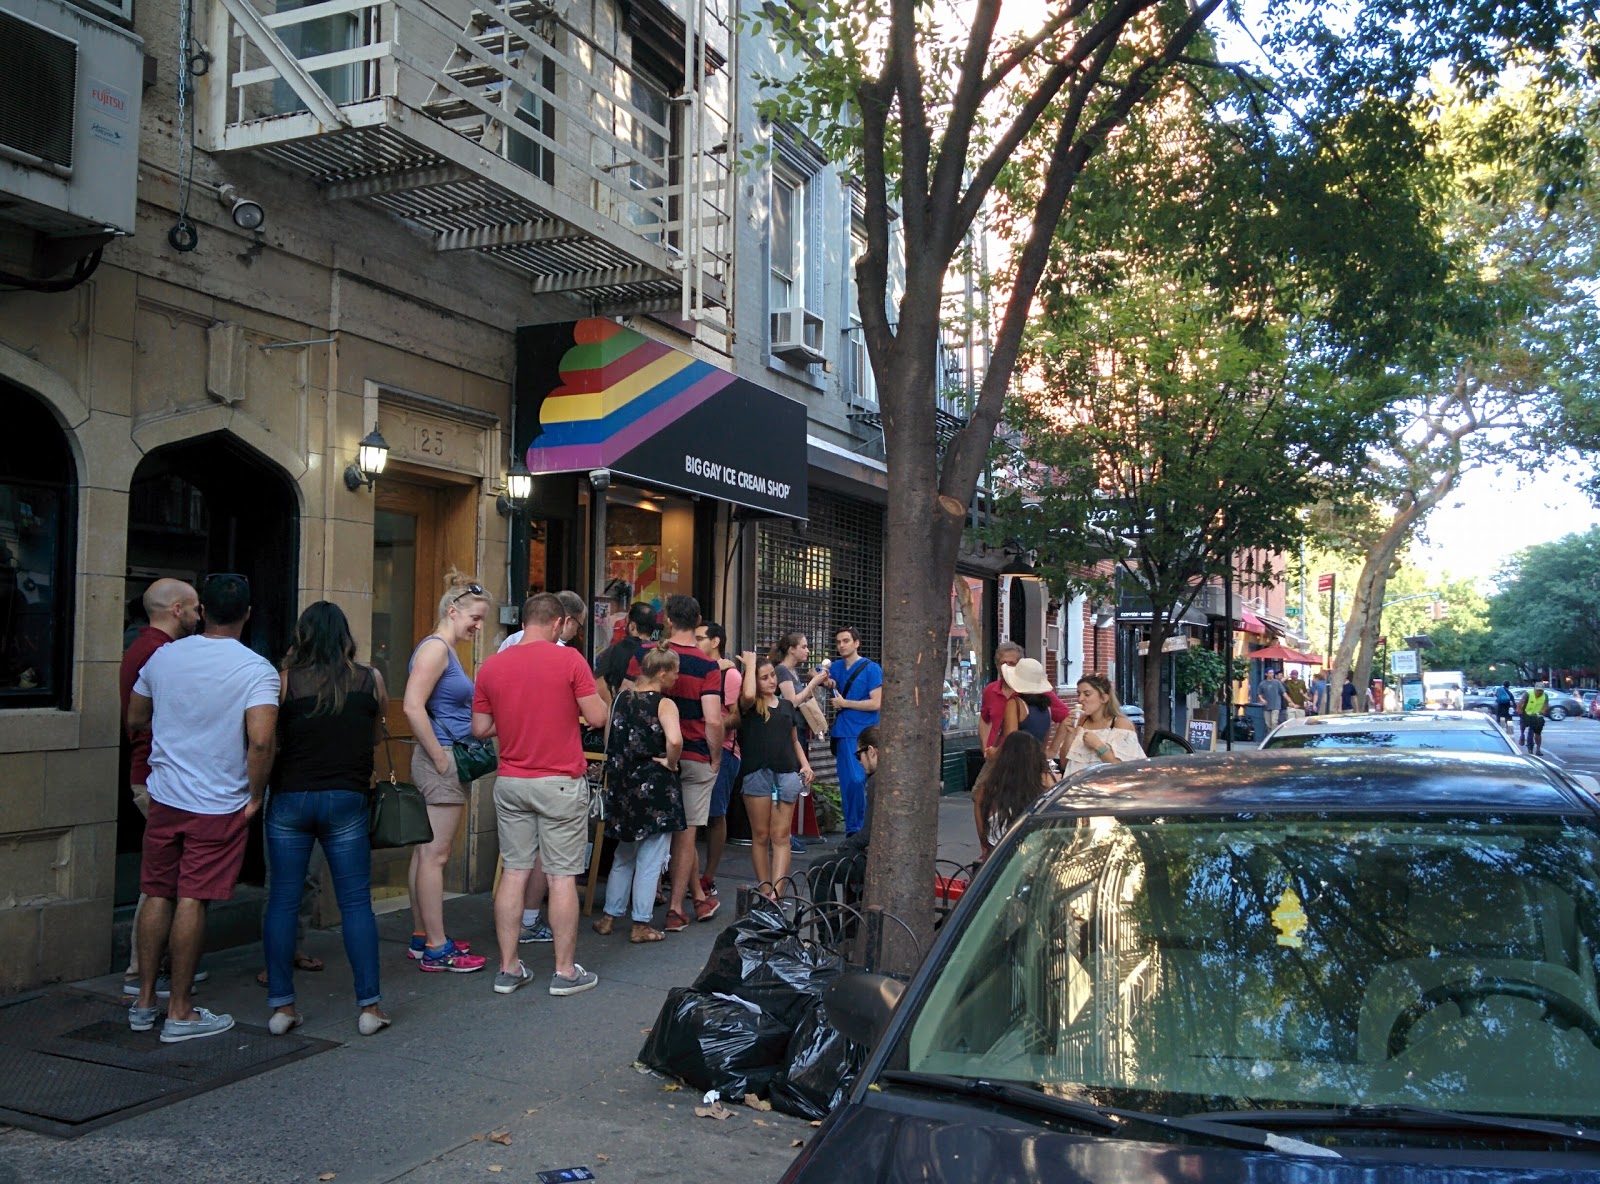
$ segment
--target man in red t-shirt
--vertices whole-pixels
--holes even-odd
[[[201,626],[198,594],[191,585],[173,578],[162,578],[153,582],[143,593],[142,604],[149,624],[142,627],[123,655],[119,675],[120,706],[125,729],[130,698],[135,682],[148,659],[156,650],[172,641],[198,632]],[[151,736],[149,727],[128,735],[131,747],[129,778],[134,803],[143,816],[148,817],[150,801],[147,786],[150,770]],[[125,987],[131,985],[136,994],[139,975],[137,941],[131,945],[130,961],[125,974]],[[132,926],[137,934],[139,912],[147,898],[141,893]]]
[[[524,640],[487,659],[477,673],[471,730],[477,738],[497,737],[499,762],[494,794],[503,873],[493,901],[500,965],[493,989],[507,995],[532,980],[518,953],[525,887],[537,861],[548,878],[547,914],[554,939],[555,966],[549,989],[553,996],[571,995],[594,988],[599,977],[575,962],[578,903],[576,876],[585,869],[590,797],[579,719],[592,728],[604,727],[608,715],[586,661],[578,651],[557,642],[568,614],[558,596],[545,592],[529,598],[523,608]]]
[[[980,722],[988,726],[984,744],[985,757],[992,757],[1000,744],[1005,711],[1006,687],[1002,679],[997,679],[984,688],[981,699]],[[1024,655],[1023,648],[1013,641],[1003,641],[996,648],[997,667],[1014,666]],[[1054,692],[1047,692],[1052,725],[1058,725],[1070,716],[1071,711]]]

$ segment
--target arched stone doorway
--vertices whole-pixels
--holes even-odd
[[[131,481],[128,516],[126,606],[129,637],[142,621],[140,602],[144,589],[155,579],[169,575],[196,584],[209,572],[238,572],[250,579],[253,610],[242,641],[277,665],[287,648],[297,611],[299,532],[299,501],[294,485],[275,464],[227,433],[214,433],[155,449],[141,460]],[[144,824],[128,788],[125,741],[118,814],[117,905],[137,900],[137,871]],[[262,883],[264,872],[258,833],[253,833],[242,878],[247,883]]]

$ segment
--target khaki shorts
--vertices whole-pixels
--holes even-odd
[[[717,780],[717,774],[706,761],[680,760],[679,773],[686,823],[688,827],[705,826],[708,822],[711,799]]]
[[[575,876],[586,870],[591,791],[586,777],[555,776],[536,778],[517,778],[500,775],[495,782],[494,795],[501,860],[506,870],[531,870],[541,855],[544,873],[554,876]]]
[[[411,765],[411,778],[429,806],[463,806],[468,800],[467,787],[459,780],[454,771],[447,775],[441,775],[437,770],[432,759],[421,745],[417,744],[413,750]]]

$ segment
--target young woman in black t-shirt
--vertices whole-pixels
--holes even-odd
[[[798,735],[795,707],[778,693],[778,675],[771,660],[758,661],[753,651],[742,652],[743,678],[740,701],[740,737],[744,801],[751,828],[752,861],[764,895],[780,895],[790,864],[789,837],[795,803],[804,789],[811,784],[813,773]]]

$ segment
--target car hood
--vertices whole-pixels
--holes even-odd
[[[1494,1184],[1595,1179],[1600,1160],[1590,1156],[1480,1154],[1478,1163],[1449,1162],[1433,1165],[1402,1160],[1385,1161],[1367,1154],[1346,1159],[1261,1152],[1226,1147],[1168,1145],[1047,1130],[985,1111],[968,1121],[946,1119],[951,1106],[876,1095],[865,1103],[850,1104],[831,1118],[785,1179],[785,1184],[1039,1184],[1202,1184],[1212,1181],[1263,1184]]]

